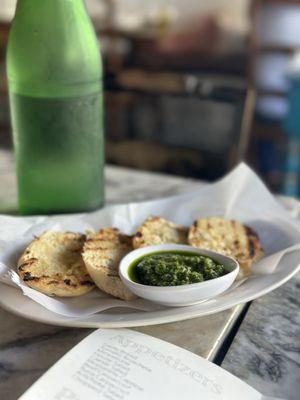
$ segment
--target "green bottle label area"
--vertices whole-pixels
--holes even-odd
[[[11,93],[10,97],[14,144],[16,153],[20,212],[27,214],[71,212],[95,209],[103,204],[103,168],[104,160],[102,98],[102,92],[93,94],[68,98],[48,99],[27,97]]]

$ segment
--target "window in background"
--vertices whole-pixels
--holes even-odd
[[[261,172],[274,189],[289,194],[299,193],[300,171],[299,163],[294,161],[300,156],[294,150],[299,148],[294,139],[283,130],[283,126],[286,118],[293,119],[293,115],[287,112],[290,107],[288,94],[290,86],[288,76],[288,71],[290,63],[300,45],[300,4],[292,0],[280,1],[264,0],[253,0],[253,7],[252,58],[251,62],[252,70],[252,78],[257,91],[257,99],[256,110],[257,116],[254,128],[254,150],[259,168]],[[295,109],[296,113],[300,112]]]

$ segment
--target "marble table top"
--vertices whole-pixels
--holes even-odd
[[[281,287],[265,296],[253,301],[225,358],[222,367],[240,378],[264,394],[289,400],[300,400],[300,394],[300,275],[298,275]]]
[[[299,398],[300,352],[299,340],[300,334],[297,292],[300,280],[294,279],[272,293],[253,302],[224,360],[222,366],[264,393],[292,400]],[[0,309],[0,399],[11,400],[17,399],[26,389],[68,350],[90,333],[90,329],[73,329],[44,325],[21,318]],[[213,315],[175,323],[139,328],[137,330],[165,340],[185,348],[210,360],[215,360],[222,346],[238,320],[245,306],[241,305],[232,309]],[[192,190],[203,183],[193,180],[108,166],[106,170],[106,190],[108,203],[116,203],[167,196]],[[16,208],[16,191],[14,167],[11,153],[0,151],[0,212],[13,212]]]

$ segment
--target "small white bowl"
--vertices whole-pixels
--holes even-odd
[[[119,273],[122,280],[129,290],[138,296],[154,302],[168,306],[183,306],[192,305],[206,300],[216,296],[225,291],[232,285],[239,271],[239,263],[234,259],[213,251],[205,250],[186,245],[166,244],[144,247],[133,251],[128,254],[121,260],[119,268]],[[145,285],[132,281],[128,273],[128,268],[136,259],[145,255],[163,251],[181,251],[190,252],[201,255],[207,256],[224,265],[228,273],[220,277],[197,283],[175,286],[153,286]]]

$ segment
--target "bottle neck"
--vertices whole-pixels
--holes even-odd
[[[99,91],[102,69],[97,39],[83,0],[18,0],[17,9],[10,33],[7,50],[7,68],[10,91],[31,97],[45,97],[72,96],[79,92],[83,95]]]

